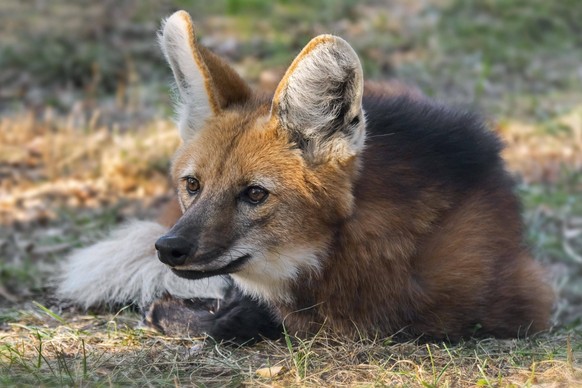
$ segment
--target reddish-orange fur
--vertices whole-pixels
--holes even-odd
[[[363,333],[387,335],[400,331],[416,335],[456,339],[476,333],[512,336],[538,332],[548,328],[553,296],[551,289],[543,282],[540,267],[532,260],[522,244],[522,231],[518,203],[513,193],[505,187],[491,193],[487,182],[460,199],[453,192],[426,191],[414,204],[399,205],[400,194],[378,198],[368,180],[382,171],[368,171],[365,162],[360,178],[356,172],[355,159],[308,169],[297,155],[286,149],[287,140],[279,128],[255,130],[240,125],[267,111],[268,104],[250,111],[240,110],[215,118],[211,128],[204,132],[197,143],[184,147],[175,159],[174,172],[193,158],[208,161],[220,154],[219,163],[225,156],[222,149],[236,131],[241,137],[220,176],[212,177],[216,167],[207,162],[202,163],[208,171],[198,170],[200,176],[222,184],[214,190],[220,191],[246,171],[259,171],[267,175],[280,176],[285,185],[281,201],[292,204],[282,218],[295,219],[295,212],[302,212],[301,223],[274,226],[270,233],[301,241],[321,241],[331,247],[320,277],[304,273],[293,287],[294,303],[272,302],[290,332],[315,333],[325,321],[326,327],[340,333],[354,335]],[[390,166],[402,181],[417,179],[405,164]],[[296,197],[299,193],[303,199],[324,196],[324,200],[312,204]],[[308,180],[316,187],[306,187],[306,175],[312,175]],[[353,186],[357,187],[355,204],[352,197]],[[217,209],[218,224],[222,209]],[[226,218],[219,223],[231,222]]]
[[[221,109],[206,121],[201,130],[177,152],[171,172],[185,213],[171,231],[195,242],[196,250],[186,261],[188,266],[219,247],[222,251],[242,240],[260,253],[231,275],[242,289],[266,302],[291,333],[313,334],[323,327],[346,336],[402,334],[454,339],[474,335],[518,336],[547,330],[554,292],[543,280],[543,274],[524,246],[519,204],[499,157],[495,137],[483,130],[478,119],[449,112],[425,99],[419,92],[368,84],[364,93],[364,110],[370,108],[367,145],[356,153],[344,152],[345,145],[330,147],[326,158],[310,159],[308,146],[303,148],[288,124],[279,114],[279,103],[290,79],[305,57],[336,44],[335,37],[326,36],[313,40],[294,61],[271,100],[251,96],[248,88],[225,63],[195,44],[195,59],[204,59],[205,89],[209,96],[221,95]],[[236,201],[240,192],[250,185],[262,184],[265,179],[270,184],[268,201],[254,208]],[[303,250],[317,259],[317,265],[298,264],[296,274],[285,265],[286,256]],[[294,275],[270,283],[264,268],[287,270]],[[195,195],[186,191],[183,181],[188,176],[195,177],[203,187]],[[401,112],[412,107],[412,113],[403,114],[404,123],[392,132],[385,129]],[[421,138],[410,140],[404,126],[426,137],[434,136],[434,144]],[[376,105],[385,104],[391,115],[387,119]],[[359,84],[351,79],[339,89],[355,88]],[[433,118],[415,120],[416,110]],[[349,76],[358,73],[350,68]],[[435,131],[449,134],[440,137]],[[285,256],[276,253],[292,251]]]

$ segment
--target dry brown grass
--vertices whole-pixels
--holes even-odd
[[[504,140],[507,146],[504,152],[504,157],[512,170],[516,172],[528,182],[538,182],[553,183],[557,181],[564,167],[576,171],[582,169],[582,106],[578,106],[567,113],[542,124],[525,123],[516,121],[506,121],[497,125],[497,130]]]
[[[54,210],[61,206],[99,208],[121,197],[143,199],[168,194],[166,171],[172,154],[180,142],[173,123],[167,120],[156,120],[130,131],[121,131],[115,126],[99,125],[99,112],[95,111],[89,116],[79,108],[74,110],[65,117],[57,117],[48,109],[40,119],[32,113],[0,118],[0,220],[0,224],[8,224],[14,221],[24,222],[42,218],[55,218]]]
[[[553,386],[572,386],[582,383],[582,349],[572,350],[572,343],[581,341],[580,335],[552,334],[524,340],[493,340],[471,341],[453,345],[445,343],[424,344],[415,342],[393,343],[389,340],[368,340],[354,341],[320,336],[309,340],[269,341],[248,349],[214,344],[211,339],[169,338],[147,331],[134,329],[140,319],[132,314],[89,316],[66,313],[63,317],[45,313],[41,307],[34,307],[21,314],[19,322],[10,324],[11,330],[0,335],[2,343],[0,347],[0,383],[19,381],[23,384],[62,385],[183,385],[322,386],[381,386],[385,385],[440,386],[528,386],[542,384]]]
[[[24,221],[56,216],[52,210],[60,206],[97,208],[121,197],[144,199],[168,194],[166,172],[170,158],[180,141],[174,126],[169,120],[156,120],[133,129],[121,131],[116,125],[100,125],[100,114],[98,110],[88,113],[78,106],[65,117],[55,115],[49,108],[39,117],[31,112],[14,116],[0,117],[0,219],[0,223],[8,224],[13,221]],[[543,126],[512,121],[499,124],[497,128],[507,145],[504,155],[511,169],[522,176],[528,182],[556,182],[565,165],[574,170],[582,168],[582,107],[552,121],[551,125],[562,130],[550,134]]]

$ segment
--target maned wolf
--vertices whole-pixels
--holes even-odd
[[[289,333],[306,336],[324,329],[342,335],[404,335],[453,340],[472,335],[508,337],[525,335],[547,329],[554,296],[524,244],[519,202],[500,155],[501,142],[477,116],[443,107],[417,93],[393,92],[381,85],[365,85],[359,60],[353,49],[343,39],[326,34],[315,38],[299,53],[280,82],[272,98],[255,95],[233,69],[198,43],[190,16],[181,10],[165,21],[159,39],[175,78],[180,98],[179,129],[183,142],[173,161],[171,172],[181,213],[169,231],[155,223],[134,223],[109,240],[75,254],[65,265],[59,294],[81,305],[136,302],[148,309],[146,321],[169,334],[208,334],[217,339],[241,341],[279,336],[283,325]],[[155,260],[154,243],[161,263]]]

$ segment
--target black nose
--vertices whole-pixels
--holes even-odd
[[[192,244],[184,238],[172,235],[166,235],[161,237],[156,241],[155,246],[158,252],[159,260],[172,267],[184,264],[192,248]]]

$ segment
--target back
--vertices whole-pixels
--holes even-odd
[[[426,99],[413,98],[407,95],[393,96],[373,93],[364,95],[363,105],[367,120],[367,136],[360,174],[354,186],[355,212],[347,222],[341,225],[335,244],[338,248],[330,260],[323,282],[335,285],[306,300],[332,300],[340,309],[334,313],[329,306],[322,308],[321,316],[342,315],[357,310],[357,326],[388,335],[403,328],[404,333],[452,339],[474,335],[516,336],[539,331],[547,328],[554,293],[543,281],[542,269],[533,261],[524,245],[519,202],[500,156],[501,142],[479,117],[468,113],[451,110]],[[354,322],[346,322],[342,330],[348,330]]]

